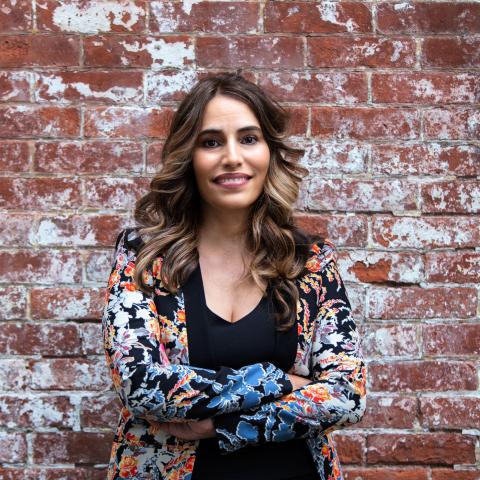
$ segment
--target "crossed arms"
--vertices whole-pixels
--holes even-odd
[[[135,251],[128,246],[125,231],[118,244],[106,294],[106,301],[102,321],[102,328],[106,358],[115,388],[124,406],[135,416],[162,422],[181,422],[213,418],[221,450],[229,452],[247,445],[305,437],[338,428],[343,425],[357,422],[362,418],[365,408],[365,368],[360,352],[358,332],[351,314],[351,308],[334,259],[330,261],[319,272],[321,280],[320,307],[313,334],[310,372],[312,383],[295,390],[287,374],[270,362],[261,362],[236,369],[221,367],[215,370],[169,363],[161,343],[155,302],[134,285]]]

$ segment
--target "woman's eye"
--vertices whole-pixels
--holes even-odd
[[[248,144],[253,144],[257,142],[257,137],[253,135],[248,135],[243,138],[249,140],[250,138],[250,141],[245,142]]]
[[[209,148],[215,147],[216,145],[211,144],[213,143],[217,143],[217,140],[213,139],[208,139],[203,142],[203,145]]]

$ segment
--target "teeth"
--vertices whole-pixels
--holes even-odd
[[[222,178],[218,180],[218,183],[241,183],[248,179],[246,178],[248,177],[239,177],[235,178]]]

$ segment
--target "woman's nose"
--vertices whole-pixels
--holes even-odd
[[[228,141],[226,145],[226,149],[224,157],[224,161],[228,163],[240,163],[241,161],[241,153],[237,144],[236,140],[231,140],[233,141]]]

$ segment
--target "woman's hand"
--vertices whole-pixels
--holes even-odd
[[[197,421],[192,421],[177,423],[179,422],[170,422],[162,423],[158,426],[169,434],[184,440],[197,440],[216,437],[216,433],[212,418],[208,418]]]
[[[312,381],[307,378],[292,374],[287,373],[288,379],[292,382],[293,386],[293,390],[296,390],[301,388],[311,383],[311,382]]]

